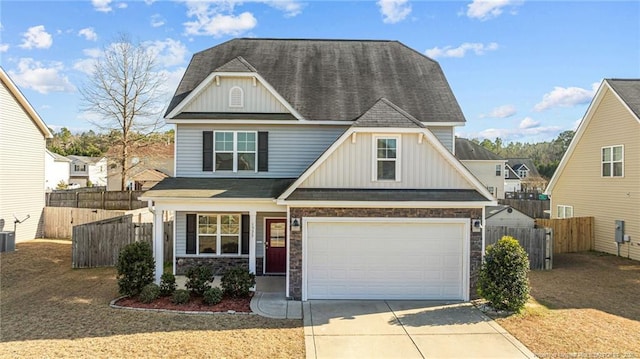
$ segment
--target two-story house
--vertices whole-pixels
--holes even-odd
[[[482,224],[485,205],[496,204],[490,191],[453,156],[454,129],[466,121],[438,63],[396,41],[234,39],[194,55],[165,113],[166,122],[176,126],[175,151],[175,177],[165,179],[142,196],[154,209],[154,253],[156,260],[156,279],[159,283],[163,260],[163,212],[174,211],[174,273],[181,274],[193,265],[206,264],[219,273],[232,266],[242,266],[257,274],[277,274],[286,276],[286,296],[297,299],[468,299],[475,294],[475,285],[484,247]]]
[[[547,181],[539,173],[532,159],[528,158],[508,158],[505,170],[505,186],[509,189],[505,191],[527,191],[532,192],[539,191],[543,191],[547,184]]]
[[[50,192],[57,189],[58,185],[63,184],[67,185],[69,183],[70,171],[71,170],[70,165],[72,161],[66,157],[45,149],[45,191]]]
[[[455,137],[455,155],[462,163],[469,170],[481,181],[496,199],[505,199],[504,178],[504,173],[506,161],[497,155],[485,148],[467,139]]]
[[[77,184],[83,187],[87,187],[89,183],[93,186],[107,186],[107,159],[104,157],[92,157],[84,156],[71,155],[66,156],[71,160],[69,182],[71,184]]]

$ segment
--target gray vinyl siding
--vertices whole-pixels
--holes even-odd
[[[450,152],[453,152],[454,144],[454,134],[453,127],[449,126],[438,126],[432,127],[431,125],[427,127]]]
[[[262,113],[290,113],[276,97],[271,94],[260,82],[256,80],[256,86],[253,85],[253,80],[248,78],[232,77],[221,77],[218,86],[214,80],[197,96],[184,108],[182,112],[219,112]],[[230,90],[234,87],[238,87],[243,90],[244,100],[244,107],[229,107],[229,96]]]
[[[186,214],[189,212],[180,212],[176,211],[174,220],[175,222],[176,233],[175,250],[176,256],[186,255]]]
[[[29,216],[30,218],[20,224],[16,224],[16,240],[23,240],[34,239],[39,235],[38,228],[44,205],[45,161],[45,140],[42,133],[31,118],[13,96],[3,82],[0,86],[0,220],[4,221],[4,230],[13,232],[15,216],[21,220]]]
[[[244,177],[282,178],[298,176],[312,163],[346,130],[346,126],[322,126],[304,125],[298,126],[276,125],[177,125],[176,156],[176,177],[227,177],[231,176]],[[269,131],[269,148],[268,152],[269,172],[252,172],[242,171],[234,173],[228,171],[220,172],[208,172],[202,171],[202,131],[222,131],[220,130],[241,131]]]

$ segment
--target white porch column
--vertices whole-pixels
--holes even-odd
[[[249,212],[250,224],[249,250],[249,269],[250,273],[256,274],[256,216],[256,212],[257,211],[253,210]]]
[[[159,285],[161,280],[161,277],[163,273],[163,264],[164,260],[163,256],[164,252],[164,233],[163,214],[163,210],[156,208],[154,215],[153,226],[153,239],[153,247],[155,263],[155,283]]]

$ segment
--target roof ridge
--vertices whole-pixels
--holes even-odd
[[[270,41],[324,41],[331,42],[329,41],[336,42],[393,42],[402,43],[398,40],[376,39],[348,39],[326,38],[247,38],[237,38],[230,41],[239,40],[244,40],[259,41],[263,40]]]

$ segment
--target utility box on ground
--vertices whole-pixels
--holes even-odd
[[[15,251],[15,232],[3,231],[4,232],[0,232],[0,252],[10,252]]]

